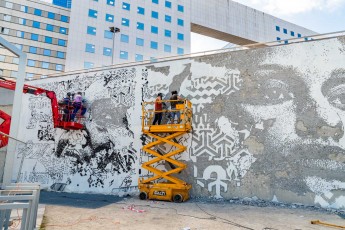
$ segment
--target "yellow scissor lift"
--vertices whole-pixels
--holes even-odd
[[[180,111],[180,122],[177,124],[170,124],[152,125],[153,118],[155,113],[153,109],[154,102],[144,102],[142,106],[142,129],[143,133],[153,138],[152,141],[141,148],[155,158],[142,164],[142,168],[143,168],[155,174],[151,177],[146,179],[142,178],[139,178],[140,199],[150,199],[180,202],[186,201],[189,197],[189,190],[191,189],[191,185],[180,179],[172,175],[178,173],[187,168],[186,164],[172,158],[172,157],[185,151],[186,147],[176,142],[176,138],[185,134],[192,129],[192,103],[188,100],[178,101],[182,104],[176,104],[176,111]],[[166,161],[172,166],[170,170],[165,172],[153,167],[153,165],[161,161]],[[158,146],[162,144],[168,144],[175,147],[175,150],[165,153],[158,151]],[[162,113],[169,113],[175,110],[163,110]],[[170,103],[172,100],[163,100],[164,103]],[[163,178],[164,182],[158,182],[158,180],[162,180]]]

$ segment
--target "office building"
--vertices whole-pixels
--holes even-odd
[[[194,32],[240,45],[271,41],[280,41],[286,44],[288,39],[312,35],[316,33],[307,29],[232,1],[224,0],[209,1],[205,0],[193,0],[189,1],[177,0],[85,0],[81,1],[61,0],[52,0],[51,4],[37,0],[0,0],[0,16],[1,30],[0,36],[15,44],[28,54],[27,73],[27,79],[44,77],[50,74],[87,68],[99,67],[128,62],[148,60],[154,61],[160,57],[181,55],[190,53],[190,33]],[[12,65],[16,60],[1,55],[0,60],[0,68],[4,76],[15,76],[16,72]]]
[[[65,66],[68,36],[69,32],[69,19],[70,11],[64,8],[59,7],[39,1],[21,0],[0,0],[0,36],[12,43],[27,54],[26,78],[28,79],[45,77],[50,74],[61,72],[65,71]],[[10,55],[2,48],[0,51],[0,72],[2,76],[9,77],[14,77],[17,75],[18,63],[18,58]]]
[[[179,55],[187,53],[190,53],[190,4],[185,4],[186,1],[178,0],[149,0],[113,1],[115,0],[93,1],[73,1],[73,5],[71,9],[71,14],[70,31],[67,52],[66,70],[74,70],[114,64],[135,61],[150,60],[154,60],[159,57]],[[120,32],[115,34],[110,31],[110,27],[120,28]]]

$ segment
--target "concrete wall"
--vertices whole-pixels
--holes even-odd
[[[23,103],[20,138],[27,141],[27,145],[19,145],[14,180],[20,170],[21,182],[41,182],[44,186],[66,191],[121,194],[136,188],[138,177],[148,175],[144,171],[139,175],[140,164],[149,157],[141,151],[142,144],[148,141],[141,133],[141,101],[152,101],[158,92],[162,92],[168,99],[172,90],[178,90],[182,96],[190,99],[194,107],[193,133],[187,134],[178,140],[189,148],[179,159],[187,162],[189,168],[179,175],[193,185],[192,196],[224,198],[239,197],[256,197],[267,200],[313,204],[341,209],[345,208],[345,139],[344,135],[345,113],[345,37],[324,40],[219,54],[125,68],[83,73],[62,78],[53,78],[30,82],[55,91],[60,99],[68,92],[82,91],[89,102],[89,111],[87,115],[86,129],[81,131],[68,131],[52,128],[49,99],[41,96],[24,95]],[[162,168],[169,167],[163,163],[156,166]]]
[[[207,0],[191,0],[191,26],[192,32],[198,33],[240,45],[252,44],[256,42],[263,42],[276,41],[278,37],[282,40],[297,38],[299,33],[302,36],[308,36],[318,34],[315,32],[310,30],[257,10],[230,0],[215,0],[211,1]],[[277,25],[280,29],[280,31],[275,30]],[[286,33],[284,33],[284,29],[286,29]]]

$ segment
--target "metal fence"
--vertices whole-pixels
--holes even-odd
[[[11,220],[11,214],[13,210],[22,210],[21,215],[18,212],[20,224],[20,230],[34,230],[36,227],[36,223],[38,207],[40,192],[40,184],[21,184],[12,184],[8,186],[4,186],[2,191],[0,189],[0,229],[5,229],[14,228],[10,226]]]

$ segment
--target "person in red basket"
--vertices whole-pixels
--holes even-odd
[[[83,102],[82,94],[83,93],[79,92],[74,96],[74,99],[73,104],[74,108],[71,118],[71,119],[73,122],[76,115],[80,108],[81,112],[81,116],[85,116],[84,115],[86,112],[86,108],[82,106],[82,100]]]
[[[162,110],[163,106],[162,101],[162,93],[158,93],[157,97],[155,101],[155,114],[153,122],[153,124],[154,126],[157,122],[159,126],[160,125],[162,120]]]

